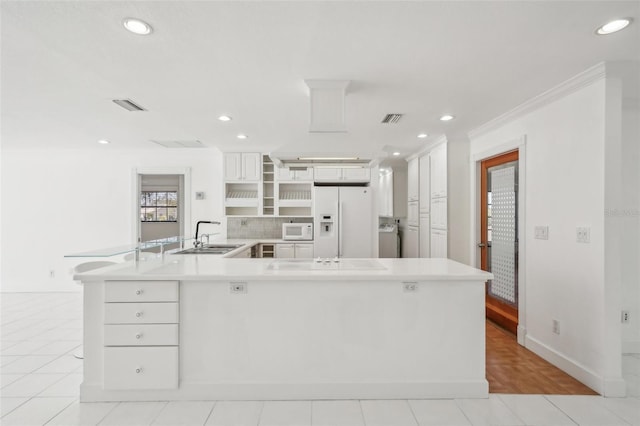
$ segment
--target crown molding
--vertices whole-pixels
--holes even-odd
[[[446,135],[442,135],[433,141],[427,144],[422,148],[414,153],[404,158],[406,161],[410,161],[423,155],[427,153],[440,144],[444,144],[448,143]]]
[[[469,139],[475,139],[503,125],[531,112],[566,96],[581,89],[606,76],[606,64],[601,62],[564,82],[532,98],[509,111],[468,132]]]

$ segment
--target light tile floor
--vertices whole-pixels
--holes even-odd
[[[514,425],[558,426],[563,425],[640,425],[640,354],[623,356],[623,369],[630,397],[615,399],[596,396],[524,395],[491,394],[488,399],[424,400],[300,401],[195,401],[127,403],[78,403],[82,363],[72,355],[81,347],[82,310],[81,293],[1,293],[1,301],[0,424],[7,426],[56,425],[198,425],[219,426],[242,425],[262,426],[273,425],[381,426]]]

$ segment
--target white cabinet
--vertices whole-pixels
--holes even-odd
[[[314,172],[313,168],[306,168],[298,170],[292,170],[287,167],[277,168],[278,178],[279,181],[313,181],[314,176]]]
[[[276,258],[295,258],[295,253],[294,244],[292,243],[288,243],[286,244],[278,244],[276,245],[275,254]]]
[[[411,226],[418,226],[419,224],[419,204],[417,200],[416,201],[412,201],[408,203],[407,219],[407,224]]]
[[[430,221],[429,214],[420,214],[419,229],[419,257],[423,258],[427,258],[431,257],[430,254]]]
[[[447,258],[447,231],[441,230],[432,229],[430,237],[430,249],[431,253],[430,254],[432,258]]]
[[[419,158],[419,205],[421,214],[429,213],[430,209],[430,198],[431,200],[430,191],[430,157],[428,154]]]
[[[417,201],[419,198],[419,161],[417,158],[409,161],[408,164],[408,174],[407,191],[408,201]]]
[[[313,243],[278,243],[276,245],[275,252],[276,258],[294,258],[313,259]]]
[[[294,246],[295,258],[312,259],[314,256],[313,243],[296,243]]]
[[[261,177],[261,169],[262,157],[260,153],[224,153],[224,176],[226,181],[259,181]]]
[[[443,197],[447,196],[447,144],[441,144],[433,149],[430,153],[430,174],[431,198]]]
[[[317,167],[314,171],[313,181],[318,182],[350,182],[357,183],[369,182],[371,178],[369,168],[362,168],[358,167],[352,168],[342,168],[338,167],[334,168],[330,167]]]
[[[380,170],[378,190],[379,194],[378,198],[379,206],[379,216],[386,217],[393,217],[394,213],[393,206],[394,208],[394,173],[390,170]]]
[[[435,229],[447,230],[447,198],[436,198],[431,200],[431,227]]]
[[[136,390],[177,389],[179,381],[179,363],[178,359],[179,347],[179,293],[177,281],[106,281],[105,285],[103,370],[104,388],[112,390]]]
[[[419,255],[419,228],[416,226],[409,226],[403,231],[403,236],[404,240],[402,258],[417,258]]]

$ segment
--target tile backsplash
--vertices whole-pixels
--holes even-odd
[[[259,218],[253,217],[231,217],[227,216],[227,238],[232,239],[278,239],[282,238],[282,224],[291,222],[296,223],[313,223],[313,218],[296,218],[288,217],[284,218],[276,217],[263,217]]]

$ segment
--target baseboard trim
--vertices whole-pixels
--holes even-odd
[[[595,391],[605,396],[605,387],[603,378],[578,362],[562,354],[529,335],[525,336],[525,347],[560,369]]]
[[[364,399],[441,399],[464,398],[488,398],[488,381],[483,380],[400,383],[309,383],[302,384],[268,383],[222,384],[209,384],[181,382],[178,389],[164,390],[106,390],[99,384],[81,384],[80,398],[82,402],[194,400],[341,400]]]

